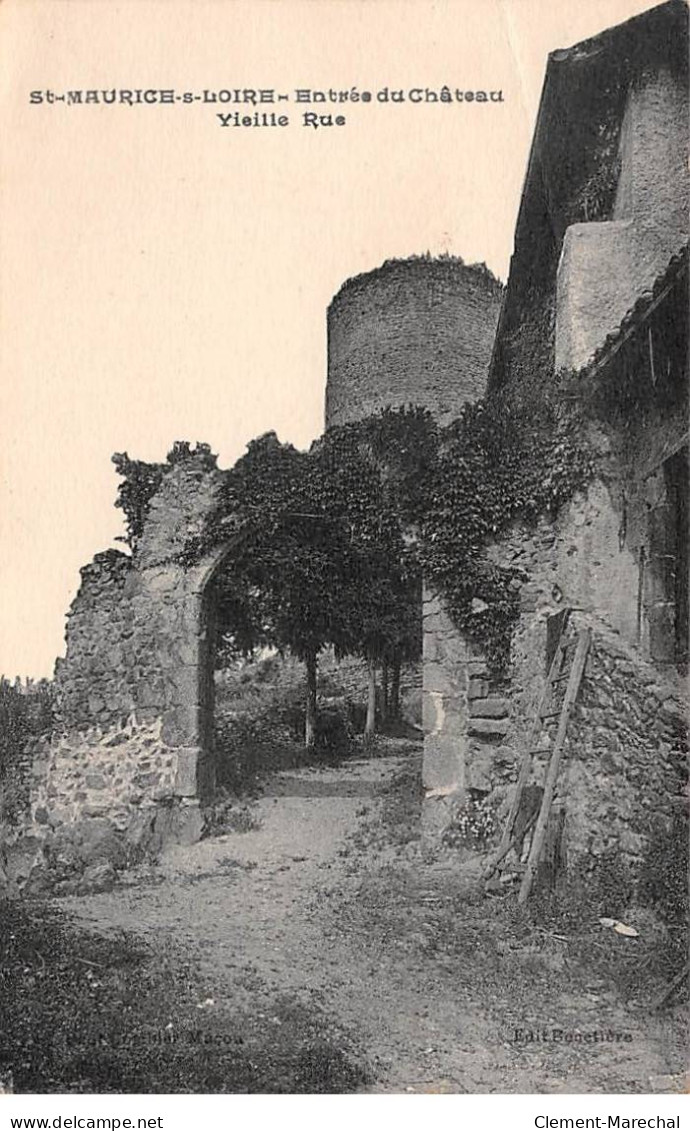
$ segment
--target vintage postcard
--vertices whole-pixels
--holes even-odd
[[[524,1127],[677,1127],[687,1065],[688,913],[688,5],[676,0],[102,0],[5,0],[1,6],[0,351],[0,1085],[14,1127],[173,1127],[186,1097],[345,1094],[509,1096],[532,1102],[501,1117]],[[588,1094],[617,1098],[617,1106],[577,1107]]]

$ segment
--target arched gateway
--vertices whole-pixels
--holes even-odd
[[[188,842],[198,839],[203,825],[201,806],[213,796],[215,781],[213,737],[215,577],[229,548],[222,546],[186,565],[188,547],[197,541],[214,506],[224,477],[206,456],[199,458],[192,456],[170,468],[152,500],[142,535],[132,556],[113,549],[99,555],[81,571],[82,583],[68,615],[66,657],[57,663],[58,734],[35,761],[31,811],[36,824],[53,826],[94,817],[106,817],[121,829],[158,828],[158,839]]]

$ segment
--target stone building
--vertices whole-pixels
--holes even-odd
[[[550,55],[515,234],[515,247],[489,374],[488,392],[528,405],[548,383],[570,376],[561,386],[590,407],[590,437],[598,472],[587,493],[574,499],[555,521],[513,531],[489,552],[494,561],[519,570],[521,614],[513,639],[510,680],[494,695],[482,656],[455,636],[439,602],[434,609],[441,640],[444,626],[452,646],[436,659],[437,698],[436,733],[426,737],[427,828],[441,832],[470,788],[501,795],[512,780],[546,676],[547,646],[560,612],[573,609],[572,624],[593,628],[593,643],[582,693],[571,727],[569,759],[560,789],[571,856],[591,857],[617,847],[632,864],[643,855],[649,808],[678,792],[683,780],[684,683],[688,636],[687,508],[688,504],[687,324],[688,157],[687,6],[673,0],[591,40]]]
[[[553,381],[596,408],[589,425],[598,471],[586,494],[573,499],[556,520],[513,530],[487,552],[520,577],[520,618],[514,633],[509,678],[493,685],[484,657],[453,626],[438,595],[426,592],[424,606],[424,821],[429,837],[441,835],[459,805],[478,792],[506,800],[544,680],[548,648],[565,609],[593,631],[593,645],[572,728],[560,795],[570,856],[597,856],[613,848],[634,863],[644,855],[648,813],[658,797],[670,798],[679,789],[684,723],[681,675],[687,662],[688,609],[687,236],[688,202],[687,9],[682,0],[673,0],[549,59],[516,230],[507,290],[484,268],[447,257],[394,261],[344,284],[328,310],[327,425],[347,422],[389,406],[424,405],[444,424],[485,391],[529,404]],[[172,467],[153,499],[143,535],[132,556],[109,550],[82,569],[82,583],[69,615],[66,656],[55,673],[62,731],[36,758],[31,810],[36,827],[47,829],[105,817],[135,841],[194,840],[202,831],[202,807],[214,790],[212,646],[215,578],[223,563],[223,548],[186,564],[185,552],[214,508],[223,475],[202,451]]]

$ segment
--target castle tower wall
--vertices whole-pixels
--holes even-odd
[[[328,374],[326,394],[326,427],[365,418],[386,407],[418,405],[428,408],[439,422],[448,423],[457,416],[463,404],[483,395],[502,297],[502,284],[482,265],[466,266],[460,258],[415,257],[404,260],[390,260],[375,270],[348,280],[333,299],[328,312]]]

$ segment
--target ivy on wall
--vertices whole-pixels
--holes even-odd
[[[494,672],[499,673],[507,666],[512,630],[519,611],[520,580],[516,571],[493,564],[487,556],[487,548],[518,520],[533,524],[540,515],[554,516],[593,475],[593,463],[588,448],[573,418],[558,417],[550,404],[515,407],[496,399],[467,405],[460,418],[441,435],[433,471],[427,485],[424,510],[420,517],[422,567],[428,579],[444,596],[450,615],[463,634],[483,648]]]
[[[226,476],[226,484],[202,539],[189,544],[183,556],[187,565],[217,545],[234,540],[237,550],[227,562],[232,592],[247,592],[258,611],[253,620],[265,628],[273,623],[278,642],[306,655],[331,642],[341,650],[382,658],[392,647],[413,652],[410,611],[417,603],[419,570],[444,598],[450,614],[461,632],[483,648],[497,673],[507,664],[511,632],[518,613],[519,579],[514,571],[493,564],[486,549],[516,520],[534,522],[542,514],[554,515],[592,476],[592,460],[575,420],[556,413],[548,395],[538,403],[516,405],[496,396],[467,405],[453,424],[440,430],[427,411],[416,408],[389,410],[363,421],[331,429],[303,454],[271,435],[250,443],[248,452]],[[135,550],[151,501],[167,470],[182,459],[202,457],[214,462],[207,445],[176,444],[165,465],[148,465],[117,456],[117,468],[123,479],[118,496]],[[251,616],[239,627],[248,639]]]
[[[193,448],[188,441],[176,441],[162,464],[130,459],[127,452],[113,454],[112,461],[121,480],[118,486],[115,506],[123,511],[125,519],[126,535],[118,540],[125,542],[132,550],[136,549],[145,527],[152,500],[159,490],[165,474],[178,464],[194,458],[210,469],[215,467],[216,459],[208,444],[196,444]]]

